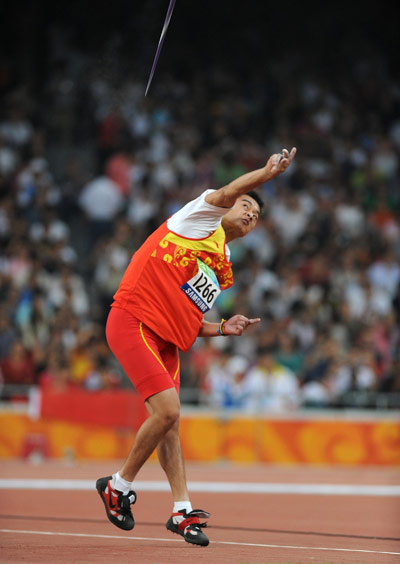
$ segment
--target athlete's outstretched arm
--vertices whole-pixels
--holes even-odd
[[[222,334],[228,336],[240,336],[248,327],[250,325],[256,324],[260,322],[260,318],[250,319],[242,315],[238,314],[223,322],[222,327]],[[201,327],[198,336],[201,337],[212,337],[222,335],[219,331],[221,324],[210,322],[203,319]]]
[[[272,155],[268,160],[265,166],[252,172],[246,173],[231,182],[225,186],[215,191],[208,194],[205,199],[208,203],[220,207],[231,208],[235,203],[238,197],[256,188],[272,179],[285,171],[291,163],[296,153],[296,148],[292,148],[290,152],[286,149],[283,149],[282,153]]]

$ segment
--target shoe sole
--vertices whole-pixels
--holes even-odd
[[[120,529],[128,531],[133,529],[135,525],[135,522],[133,518],[133,524],[126,526],[125,524],[109,513],[109,510],[105,501],[102,495],[106,486],[104,486],[104,480],[107,486],[108,481],[113,477],[110,476],[106,478],[101,478],[96,481],[96,488],[99,495],[104,505],[106,512],[107,517],[112,524]]]

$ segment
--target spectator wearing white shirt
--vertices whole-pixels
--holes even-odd
[[[399,261],[392,250],[388,248],[382,257],[374,262],[367,271],[368,277],[372,285],[386,290],[393,299],[400,283],[400,268]]]
[[[297,408],[300,404],[300,392],[299,383],[293,371],[279,363],[275,360],[271,351],[260,351],[256,364],[247,372],[242,383],[243,405],[244,408],[254,413],[270,411],[280,411]]]
[[[9,115],[7,119],[0,123],[0,134],[6,141],[6,142],[15,147],[20,148],[27,145],[32,139],[34,131],[30,121],[24,116],[24,112],[20,106],[16,105],[9,110]]]
[[[93,179],[83,187],[82,191],[79,198],[79,204],[89,222],[90,236],[90,243],[93,244],[102,236],[108,235],[112,232],[114,220],[118,214],[123,209],[125,202],[118,185],[106,176],[103,175]]]
[[[270,214],[272,221],[276,227],[280,237],[285,246],[290,247],[296,244],[296,243],[305,231],[309,220],[309,212],[306,206],[301,205],[300,197],[293,193],[289,193],[284,199],[280,199],[275,203],[272,204]]]
[[[16,171],[19,161],[19,156],[17,152],[6,143],[5,139],[4,134],[0,134],[0,175],[4,175],[6,177],[12,174]]]

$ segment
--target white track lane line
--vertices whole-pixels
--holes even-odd
[[[135,541],[166,542],[182,542],[182,539],[153,538],[151,537],[129,537],[117,535],[88,534],[80,533],[57,532],[45,531],[39,531],[8,529],[0,529],[0,533],[9,534],[31,534],[53,536],[61,536],[85,538],[113,539]],[[273,548],[299,550],[332,551],[358,553],[364,553],[392,555],[400,555],[400,552],[378,551],[372,550],[339,548],[317,547],[311,547],[284,545],[266,544],[223,541],[211,541],[210,544],[215,544],[236,546],[264,548]]]
[[[231,482],[207,482],[193,481],[188,483],[189,489],[194,492],[229,493],[262,494],[335,495],[395,497],[400,497],[400,485],[360,485],[338,484],[309,484],[265,483]],[[71,490],[92,491],[95,487],[95,481],[91,480],[57,479],[0,479],[0,489],[45,490]],[[136,491],[151,491],[155,492],[170,491],[168,481],[139,481],[134,482]]]

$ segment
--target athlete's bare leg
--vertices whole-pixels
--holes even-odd
[[[181,446],[179,434],[179,418],[160,441],[157,447],[157,453],[161,467],[163,468],[169,482],[174,501],[189,501],[189,493],[187,487],[185,467]],[[152,406],[146,403],[149,413],[152,413]]]
[[[119,472],[121,477],[128,481],[133,481],[140,469],[156,448],[160,442],[179,421],[180,406],[179,397],[175,388],[169,388],[150,397],[146,403],[149,407],[150,415],[142,425],[138,431],[132,448],[127,458]]]

